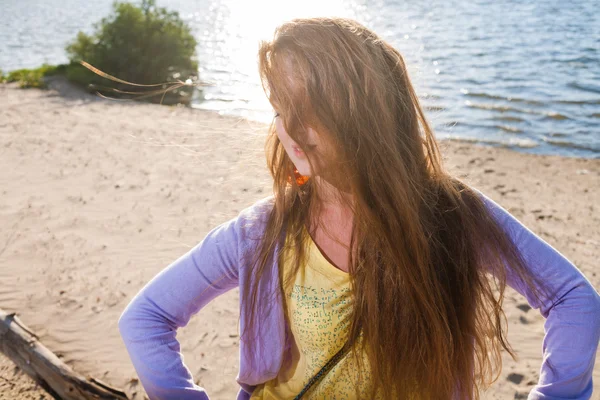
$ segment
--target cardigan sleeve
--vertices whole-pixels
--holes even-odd
[[[534,233],[498,204],[482,193],[475,189],[480,194],[484,202],[514,241],[526,262],[528,269],[544,281],[555,296],[543,295],[540,303],[536,300],[530,290],[511,271],[507,265],[507,283],[525,297],[532,308],[538,309],[545,319],[545,334],[542,346],[543,356],[539,381],[529,394],[528,400],[554,400],[565,399],[586,400],[591,398],[593,388],[592,383],[592,376],[600,335],[600,297],[593,286],[577,267],[558,251]]]
[[[143,386],[151,400],[205,400],[209,398],[204,389],[195,384],[189,370],[184,364],[176,334],[178,328],[186,326],[192,316],[214,298],[238,285],[238,241],[241,221],[237,217],[216,227],[198,244],[159,273],[137,293],[122,313],[118,322],[119,330],[135,369]]]

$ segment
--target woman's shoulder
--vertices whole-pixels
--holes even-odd
[[[243,209],[239,213],[231,222],[235,222],[235,225],[241,236],[248,238],[249,237],[261,237],[263,232],[266,227],[267,222],[275,203],[274,196],[271,195],[260,199]]]
[[[274,197],[275,196],[271,195],[260,199],[256,201],[252,204],[241,210],[237,218],[241,219],[245,221],[265,221],[265,222],[274,206]]]
[[[505,229],[509,229],[510,228],[515,229],[515,225],[519,225],[519,228],[525,228],[517,218],[513,215],[504,207],[481,190],[473,186],[470,186],[471,191],[480,199],[490,214],[497,222],[501,226]]]

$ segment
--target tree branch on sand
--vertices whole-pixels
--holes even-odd
[[[37,335],[24,325],[14,313],[7,313],[0,308],[0,350],[22,370],[31,377],[52,396],[58,399],[71,400],[103,399],[108,400],[127,400],[127,395],[122,391],[114,388],[96,379],[78,374],[69,367],[39,341]]]

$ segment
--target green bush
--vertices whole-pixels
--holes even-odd
[[[0,71],[0,81],[11,82],[18,82],[21,88],[46,88],[46,84],[43,77],[64,73],[67,65],[62,65],[54,66],[44,63],[42,66],[36,69],[22,69],[11,71],[4,77]]]
[[[157,89],[161,92],[147,99],[157,102],[161,102],[162,90],[174,84],[165,84],[159,87],[143,88],[116,82],[91,71],[78,62],[82,61],[87,62],[102,72],[124,81],[140,84],[155,84],[189,79],[193,82],[197,81],[198,64],[196,59],[195,50],[197,43],[189,28],[180,18],[178,12],[170,12],[163,8],[157,8],[154,0],[142,0],[141,6],[125,3],[113,2],[113,13],[94,25],[95,33],[88,35],[80,31],[75,40],[67,46],[66,50],[71,62],[65,74],[70,80],[114,97],[133,97],[129,95],[123,95],[106,88],[112,88],[127,92],[146,93]],[[194,86],[184,86],[169,93],[165,103],[189,102]]]

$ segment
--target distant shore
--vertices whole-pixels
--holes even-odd
[[[38,333],[42,342],[80,373],[90,375],[125,390],[133,400],[144,396],[117,330],[117,319],[129,301],[155,274],[203,238],[209,230],[272,191],[263,153],[265,125],[189,108],[106,100],[82,92],[60,79],[52,82],[50,90],[20,89],[14,84],[0,84],[0,225],[0,308],[18,313],[22,321]],[[598,260],[600,244],[600,214],[597,203],[600,196],[600,160],[526,154],[511,150],[450,141],[440,141],[447,168],[457,176],[487,194],[573,262],[582,270],[596,288],[600,287]],[[238,293],[236,289],[210,303],[178,335],[187,364],[196,379],[214,399],[233,399],[238,389],[235,379],[238,363]],[[510,290],[505,303],[511,343],[519,356],[517,363],[506,357],[500,380],[481,398],[499,400],[523,398],[539,377],[544,320],[536,310],[527,310],[525,299]],[[51,399],[0,355],[0,399]],[[594,382],[600,382],[600,365],[594,369]]]

